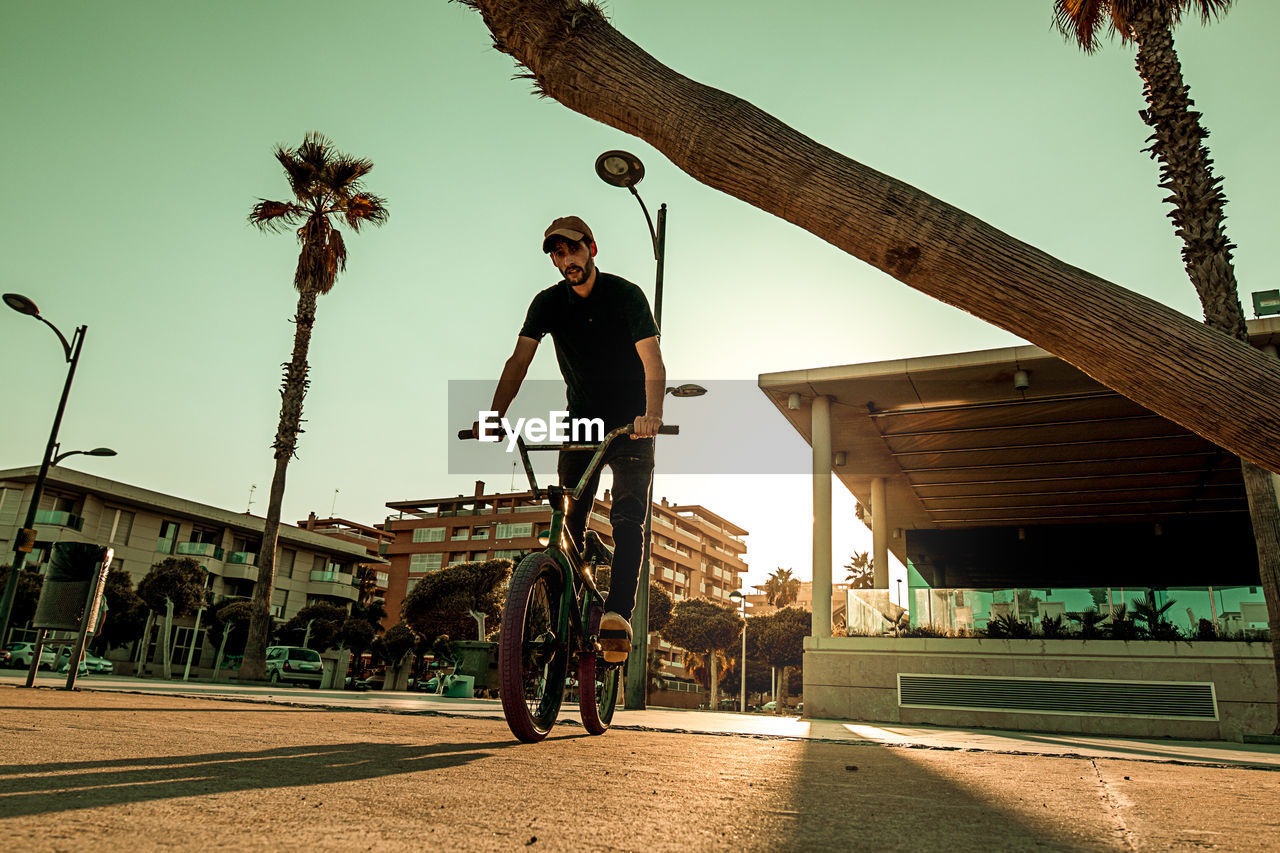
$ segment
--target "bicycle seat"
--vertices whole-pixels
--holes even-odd
[[[593,530],[589,530],[585,533],[583,555],[586,562],[602,565],[611,565],[613,555],[613,551],[602,542],[597,532]]]

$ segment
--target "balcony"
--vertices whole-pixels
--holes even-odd
[[[176,543],[176,539],[172,538],[160,537],[157,541],[155,548],[155,553],[169,554],[173,554]]]
[[[353,601],[358,598],[358,591],[353,582],[353,575],[341,572],[322,570],[314,570],[310,572],[311,584],[307,591],[309,595],[323,595]]]
[[[51,511],[38,511],[33,522],[37,525],[50,525],[70,528],[78,531],[82,530],[84,521],[82,517],[69,512]]]
[[[226,558],[226,562],[232,564],[240,564],[253,566],[257,566],[257,554],[252,552],[240,551],[230,553]]]
[[[218,547],[211,543],[189,542],[183,542],[177,544],[175,553],[179,555],[201,556],[210,557],[216,560],[222,560],[224,553],[222,548]]]

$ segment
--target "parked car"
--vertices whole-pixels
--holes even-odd
[[[764,712],[770,713],[775,712],[778,704],[774,701],[769,701],[760,706],[760,710]]]
[[[0,649],[0,667],[12,667],[12,655],[8,648],[4,649]]]
[[[113,674],[114,666],[111,661],[86,651],[84,658],[81,662],[78,670],[79,674]],[[65,673],[69,671],[70,665],[69,661],[70,653],[58,656],[59,666],[57,671]]]
[[[16,642],[8,645],[6,649],[11,655],[11,666],[25,669],[30,667],[34,652],[35,644],[31,642]],[[56,654],[46,646],[41,650],[39,668],[50,670],[54,668],[56,661]]]
[[[320,687],[323,675],[323,664],[318,652],[307,648],[290,646],[272,646],[267,649],[266,660],[266,670],[268,679],[273,683],[285,682]]]

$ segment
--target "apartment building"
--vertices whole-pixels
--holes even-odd
[[[388,612],[397,615],[408,589],[429,572],[462,562],[502,558],[516,560],[542,548],[536,537],[549,528],[552,512],[546,501],[534,499],[532,492],[486,493],[484,481],[477,481],[472,495],[387,503],[392,513],[382,527],[395,538],[385,551],[390,579],[387,597]],[[652,577],[676,601],[704,596],[733,607],[728,594],[739,588],[739,577],[747,571],[745,530],[700,505],[673,505],[664,498],[653,504],[651,551]],[[587,524],[612,546],[608,517],[612,498],[607,489],[595,502]],[[681,650],[652,635],[649,647],[662,650],[669,678],[684,679]]]
[[[389,576],[387,562],[380,555],[394,539],[394,535],[382,529],[341,518],[318,518],[313,511],[307,519],[297,522],[297,527],[364,547],[369,561],[357,563],[353,569],[357,591],[368,601],[376,599],[386,599],[389,587]],[[384,630],[396,622],[389,614],[383,625]]]
[[[749,616],[764,616],[776,612],[779,608],[769,603],[767,590],[764,585],[755,585],[746,597]],[[847,596],[851,587],[850,583],[833,583],[831,596],[832,624],[836,626],[843,626],[846,621]],[[813,585],[811,581],[801,581],[797,589],[797,596],[795,602],[791,602],[786,606],[797,606],[812,613],[813,608]]]
[[[209,571],[213,603],[251,597],[257,581],[264,518],[227,510],[60,467],[50,467],[36,515],[37,544],[26,560],[26,567],[43,570],[56,542],[93,542],[114,548],[113,566],[128,570],[136,585],[155,564],[170,556],[193,558]],[[353,575],[356,566],[373,561],[365,544],[282,524],[279,531],[272,614],[284,621],[309,604],[324,601],[346,607],[358,597]],[[0,470],[0,554],[11,555],[16,534],[26,517],[38,467]],[[189,626],[175,631],[175,647],[186,648],[193,639]]]

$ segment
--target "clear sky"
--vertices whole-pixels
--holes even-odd
[[[599,152],[623,147],[644,159],[648,175],[639,188],[650,206],[670,205],[663,349],[673,379],[753,381],[763,372],[1007,346],[1017,338],[913,291],[790,225],[694,182],[645,144],[532,95],[508,58],[494,51],[478,14],[445,0],[180,3],[11,0],[0,5],[0,137],[9,188],[0,207],[1,289],[27,294],[63,332],[90,327],[61,434],[65,449],[113,446],[118,458],[71,460],[81,470],[230,509],[265,511],[281,365],[291,350],[296,244],[291,235],[262,235],[244,222],[256,198],[284,198],[287,185],[270,149],[318,129],[343,149],[376,162],[367,186],[390,200],[387,227],[348,238],[349,268],[319,306],[300,457],[291,465],[284,520],[335,511],[366,524],[382,520],[386,501],[471,492],[474,475],[448,473],[448,438],[460,427],[446,409],[449,380],[493,380],[510,351],[530,297],[557,277],[537,245],[552,217],[576,212],[595,229],[602,267],[652,289],[653,264],[643,217],[628,193],[602,184],[592,170]],[[1130,49],[1114,43],[1087,57],[1052,31],[1050,0],[856,2],[820,0],[794,4],[732,0],[612,0],[607,12],[624,33],[679,72],[742,96],[826,145],[912,184],[1074,264],[1196,315],[1198,311],[1143,141],[1141,86]],[[1275,287],[1276,169],[1279,6],[1249,1],[1207,29],[1192,20],[1177,30],[1176,45],[1224,184],[1242,294]],[[780,565],[809,577],[810,485],[805,475],[659,474],[655,495],[705,505],[748,529],[753,582]],[[5,414],[0,432],[0,468],[38,464],[66,370],[55,338],[41,324],[7,311],[0,315]],[[869,543],[837,486],[837,566]],[[760,397],[759,409],[742,416],[741,436],[774,433],[781,417]],[[668,403],[668,418],[694,432],[712,396]],[[555,379],[555,357],[543,345],[530,376]]]

